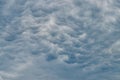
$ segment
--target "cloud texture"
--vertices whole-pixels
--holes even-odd
[[[120,0],[0,0],[0,80],[120,80],[120,22]]]

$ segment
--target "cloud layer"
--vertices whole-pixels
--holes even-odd
[[[10,0],[4,1],[6,0],[0,0],[0,58],[0,80],[114,80],[119,80],[120,70],[120,30],[119,24],[120,10],[119,0],[33,0]]]

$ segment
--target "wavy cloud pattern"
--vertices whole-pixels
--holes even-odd
[[[120,23],[120,0],[0,0],[0,80],[120,80]]]

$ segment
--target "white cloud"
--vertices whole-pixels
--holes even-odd
[[[55,0],[30,0],[22,1],[18,2],[17,0],[13,0],[9,1],[6,1],[6,3],[2,9],[3,14],[0,14],[4,18],[3,21],[7,20],[6,16],[10,18],[11,21],[5,25],[0,32],[0,66],[0,80],[49,80],[76,80],[80,79],[87,80],[90,78],[90,80],[95,80],[97,75],[98,79],[99,80],[103,77],[106,79],[113,80],[108,78],[112,76],[116,79],[120,78],[115,75],[120,73],[115,70],[110,69],[112,68],[119,70],[120,65],[117,63],[119,59],[115,60],[116,55],[119,55],[120,50],[119,49],[120,44],[119,35],[119,21],[118,21],[120,9],[113,4],[117,1],[109,0],[83,0],[85,1],[79,0],[59,0],[61,1]],[[108,72],[111,70],[112,74]],[[101,73],[102,69],[104,74]],[[50,56],[48,60],[46,58]],[[105,68],[107,72],[104,72]],[[0,26],[3,26],[1,23]]]

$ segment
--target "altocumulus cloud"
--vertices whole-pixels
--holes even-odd
[[[0,0],[0,80],[120,80],[120,23],[120,0]]]

